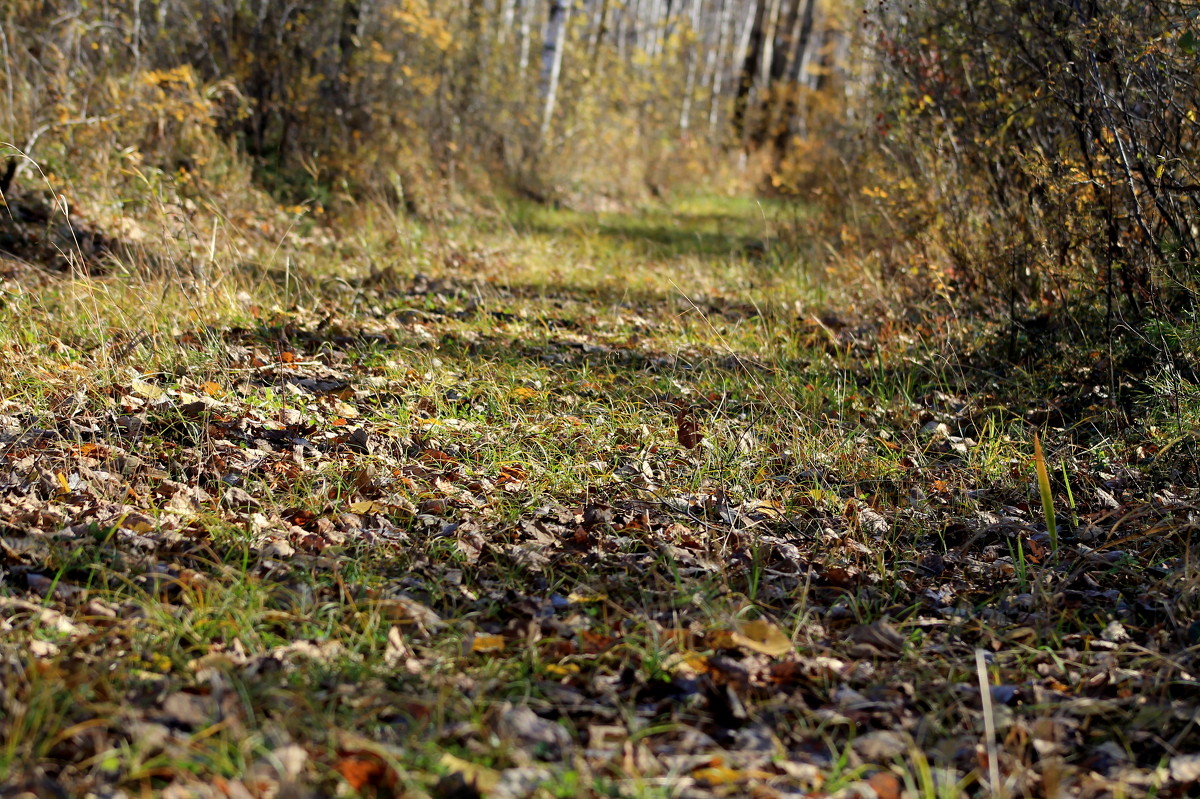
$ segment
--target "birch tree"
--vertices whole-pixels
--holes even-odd
[[[693,40],[687,54],[688,68],[680,114],[679,125],[681,132],[686,133],[689,128],[691,110],[694,98],[696,78],[700,58],[698,33],[700,29],[703,6],[703,0],[693,0],[689,34]]]
[[[721,0],[720,11],[717,17],[718,21],[717,47],[709,51],[708,80],[710,100],[708,118],[710,136],[716,136],[725,69],[725,57],[732,25],[731,16],[736,0]]]
[[[531,50],[532,19],[534,12],[535,0],[518,0],[521,8],[521,18],[519,36],[520,44],[518,60],[518,74],[523,82],[529,65]]]
[[[556,102],[564,53],[566,46],[566,32],[572,6],[567,0],[551,0],[543,47],[541,73],[541,93],[543,104],[542,118],[539,139],[545,141],[550,130]]]

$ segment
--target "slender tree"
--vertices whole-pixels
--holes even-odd
[[[543,105],[540,139],[545,141],[549,133],[556,102],[564,53],[566,48],[566,32],[572,6],[568,0],[551,0],[543,47],[541,75],[541,94]]]

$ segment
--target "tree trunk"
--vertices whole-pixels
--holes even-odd
[[[507,42],[515,23],[515,0],[501,0],[500,17],[500,29],[497,36],[499,45],[504,46]]]
[[[807,49],[813,25],[815,0],[791,0],[786,38],[777,49],[771,69],[772,80],[780,89],[769,114],[768,127],[769,134],[774,137],[777,149],[782,152],[797,128],[797,117],[804,111],[801,107],[801,88],[798,82],[798,67]]]
[[[747,16],[747,24],[743,31],[735,57],[735,61],[738,65],[738,83],[734,100],[734,128],[744,141],[748,132],[748,116],[754,97],[756,86],[756,67],[761,55],[763,30],[770,0],[751,0],[752,13]]]
[[[763,21],[763,27],[760,37],[760,51],[758,55],[757,74],[758,86],[764,90],[770,85],[771,77],[771,72],[781,4],[781,0],[770,0],[768,11]]]
[[[590,63],[594,69],[597,65],[599,54],[605,38],[608,32],[610,0],[600,0],[599,9],[595,25],[595,29],[590,52],[588,57]]]
[[[699,32],[703,0],[693,0],[690,23],[692,38],[688,54],[688,69],[679,122],[681,132],[686,133],[689,128],[691,111],[700,55],[699,49],[702,41],[699,36]]]
[[[709,75],[708,80],[710,101],[708,118],[710,133],[710,137],[715,135],[719,117],[719,111],[725,71],[725,57],[730,33],[732,8],[736,0],[721,0],[721,8],[718,18],[719,24],[717,47],[709,52]]]
[[[804,0],[804,10],[799,21],[799,27],[794,38],[790,50],[785,74],[791,81],[799,81],[801,76],[801,69],[808,54],[812,36],[814,21],[815,0]]]
[[[531,46],[531,31],[532,25],[531,21],[536,0],[518,0],[521,6],[521,16],[519,37],[520,41],[520,46],[518,58],[518,75],[522,86],[526,85],[525,76],[529,66]]]
[[[566,40],[566,31],[572,5],[567,0],[551,0],[548,20],[543,47],[541,78],[541,94],[543,102],[543,110],[540,139],[544,141],[549,133],[556,101]]]

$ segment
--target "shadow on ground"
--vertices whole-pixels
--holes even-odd
[[[596,236],[616,248],[628,251],[632,255],[651,258],[670,258],[693,257],[705,260],[716,260],[740,257],[752,259],[765,257],[771,245],[773,222],[766,216],[757,220],[733,213],[684,213],[649,210],[639,214],[605,214],[597,216],[532,214],[522,215],[510,221],[518,234],[565,239],[586,235]]]

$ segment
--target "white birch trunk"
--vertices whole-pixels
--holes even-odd
[[[600,0],[597,10],[593,16],[594,34],[592,40],[591,51],[588,56],[590,63],[594,69],[598,62],[599,54],[607,34],[607,30],[610,23],[610,0]]]
[[[804,63],[810,48],[814,18],[815,0],[802,0],[805,4],[803,12],[797,22],[796,29],[793,35],[792,45],[787,64],[787,78],[793,81],[799,81]]]
[[[627,27],[629,15],[629,2],[619,3],[615,10],[616,17],[614,25],[614,39],[617,51],[617,59],[619,63],[625,63],[626,43]]]
[[[515,0],[501,0],[500,17],[500,29],[498,33],[498,43],[502,47],[506,44],[511,34],[515,20],[515,8],[516,4]]]
[[[770,4],[764,30],[759,66],[759,73],[757,77],[759,86],[765,89],[770,83],[771,67],[774,55],[774,48],[777,31],[781,4],[781,0],[770,0]]]
[[[715,135],[719,119],[719,111],[725,71],[725,55],[729,40],[732,10],[735,0],[721,0],[721,10],[719,14],[719,26],[717,47],[709,53],[709,73],[710,100],[708,120],[711,135]]]
[[[827,31],[822,29],[815,32],[812,42],[806,54],[803,79],[807,86],[814,91],[819,90],[822,84],[821,72],[825,61],[824,52],[827,46]]]
[[[690,22],[692,41],[690,41],[688,70],[679,122],[680,131],[685,133],[689,130],[691,112],[700,55],[699,51],[702,41],[699,35],[703,0],[694,0],[692,5]]]
[[[625,49],[623,57],[631,60],[641,45],[640,28],[643,11],[643,0],[632,0],[632,4],[626,7],[623,15],[625,19],[624,29],[625,33],[622,39],[622,44]]]
[[[548,21],[544,38],[541,74],[541,88],[543,103],[543,112],[540,136],[543,141],[549,133],[554,111],[566,41],[566,31],[572,6],[569,0],[551,0]]]
[[[755,21],[759,0],[750,0],[745,18],[745,22],[737,41],[737,45],[734,51],[732,62],[734,75],[739,75],[744,63]]]
[[[525,85],[525,76],[529,65],[531,46],[531,21],[536,0],[519,0],[521,7],[520,40],[520,47],[518,61],[518,72],[522,85]]]
[[[647,49],[652,64],[661,54],[661,49],[663,28],[660,21],[662,17],[662,0],[650,0],[647,9],[645,24],[648,29],[648,45]]]

